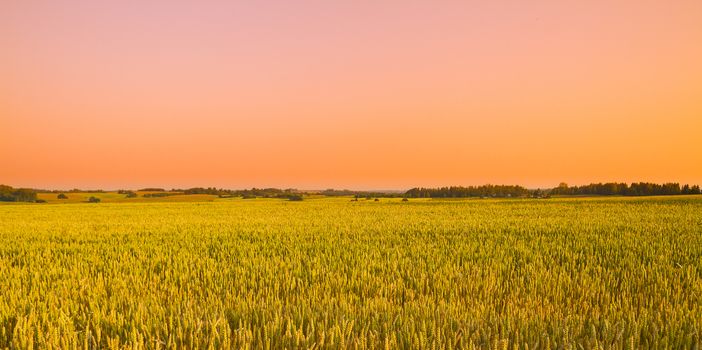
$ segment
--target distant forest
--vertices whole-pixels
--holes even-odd
[[[678,195],[701,194],[700,187],[697,185],[691,186],[687,184],[681,187],[679,183],[669,183],[661,184],[640,182],[628,185],[625,183],[602,183],[570,187],[566,184],[562,183],[557,187],[550,190],[550,193],[554,195],[611,195],[634,196],[669,195]]]
[[[692,194],[700,194],[700,187],[687,185],[682,186],[678,183],[671,183],[659,184],[647,182],[641,182],[629,184],[623,183],[611,182],[609,183],[600,183],[581,186],[569,186],[563,182],[555,188],[530,190],[520,186],[490,185],[462,187],[418,188],[413,188],[405,193],[405,197],[416,198],[455,198],[478,197],[536,197],[540,198],[554,196],[662,196]]]
[[[4,185],[0,185],[0,201],[11,202],[35,202],[37,199],[37,193],[35,190],[29,189],[24,188],[16,189],[12,187]]]
[[[520,186],[500,185],[492,185],[461,187],[419,188],[412,188],[404,194],[411,198],[454,198],[477,197],[497,197],[501,198],[510,197],[549,197],[553,195],[567,196],[580,195],[596,195],[606,196],[610,195],[631,196],[676,195],[700,194],[700,187],[687,185],[682,186],[678,183],[669,183],[661,184],[640,182],[631,184],[623,183],[600,183],[581,186],[572,186],[562,183],[557,187],[550,189],[540,189],[530,190]]]
[[[344,196],[349,196],[370,198],[389,197],[420,198],[468,198],[472,197],[489,198],[548,198],[552,196],[643,196],[666,195],[686,195],[701,194],[700,187],[696,185],[681,185],[677,183],[667,183],[661,184],[641,182],[637,183],[601,183],[578,186],[572,186],[562,183],[557,187],[549,189],[529,189],[516,185],[488,185],[463,187],[459,186],[432,188],[413,188],[405,192],[382,192],[327,189],[322,191],[300,191],[296,189],[258,188],[240,190],[218,189],[214,187],[200,187],[184,189],[143,188],[137,191],[148,192],[141,195],[146,198],[179,195],[193,195],[197,194],[216,195],[222,198],[236,197],[249,198],[277,198],[295,200],[301,200],[303,195]],[[0,201],[11,202],[43,202],[37,198],[37,193],[59,193],[59,198],[64,197],[63,193],[95,193],[106,192],[103,190],[84,190],[74,189],[69,191],[43,190],[23,188],[18,189],[5,185],[0,185]],[[130,190],[118,190],[118,194],[124,194],[128,198],[138,197],[137,193]]]
[[[485,185],[481,186],[474,186],[464,187],[458,186],[435,188],[414,188],[407,191],[404,196],[411,198],[453,198],[476,197],[526,197],[530,195],[530,191],[522,186],[500,185]]]

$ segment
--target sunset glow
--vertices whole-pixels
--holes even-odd
[[[25,0],[0,3],[0,183],[41,188],[115,188],[212,186],[234,188],[275,186],[302,188],[405,189],[409,187],[501,183],[538,187],[606,181],[670,181],[702,184],[702,1],[436,1],[117,1]]]

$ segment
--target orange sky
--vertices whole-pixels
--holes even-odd
[[[401,189],[418,186],[516,183],[532,187],[610,181],[672,181],[702,184],[702,0],[486,1],[154,1],[24,0],[0,2],[0,184],[49,188],[113,188],[214,186],[232,188],[271,186],[304,188]]]

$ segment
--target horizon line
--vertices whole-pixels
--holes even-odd
[[[603,182],[596,182],[569,184],[565,182],[549,186],[527,186],[515,183],[491,183],[489,182],[481,184],[459,184],[428,186],[413,186],[406,188],[362,188],[323,186],[316,188],[303,188],[291,186],[253,186],[235,187],[213,186],[142,186],[107,188],[103,188],[91,186],[67,188],[55,188],[39,186],[15,186],[8,184],[0,183],[0,186],[4,185],[19,189],[23,188],[35,190],[38,192],[44,191],[57,192],[63,191],[68,192],[76,190],[83,192],[97,191],[108,192],[114,192],[123,190],[128,191],[139,191],[151,189],[161,189],[165,192],[198,188],[212,188],[220,190],[235,191],[239,191],[255,189],[269,189],[292,190],[304,192],[311,192],[332,190],[341,191],[372,192],[405,192],[415,188],[420,188],[431,189],[449,187],[471,187],[494,186],[518,186],[529,190],[550,189],[558,187],[560,184],[565,183],[570,187],[575,187],[586,186],[596,184],[631,184],[640,183],[663,184],[676,183],[682,186],[687,185],[691,186],[698,185],[697,183],[691,183],[671,181],[660,182],[644,181],[611,181]]]

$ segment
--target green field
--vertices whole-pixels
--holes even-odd
[[[258,348],[593,349],[632,349],[699,348],[702,329],[702,196],[682,197],[560,199],[538,200],[389,200],[352,202],[347,198],[319,198],[296,202],[274,199],[210,199],[206,202],[149,202],[0,205],[0,348]]]
[[[213,201],[219,199],[216,195],[199,194],[189,195],[181,194],[171,195],[164,197],[155,197],[149,198],[143,197],[144,194],[156,192],[149,192],[137,191],[137,197],[133,198],[127,198],[124,194],[120,194],[116,192],[90,192],[68,193],[63,193],[69,198],[65,199],[57,199],[57,193],[38,193],[37,198],[45,201],[50,204],[62,204],[87,203],[90,197],[95,197],[100,199],[102,203],[136,203],[147,202],[151,203],[156,202],[194,202]]]

